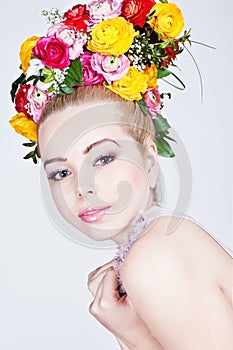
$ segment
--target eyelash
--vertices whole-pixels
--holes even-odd
[[[111,153],[103,154],[100,155],[94,160],[93,165],[94,166],[104,166],[112,162],[116,157],[115,153],[109,152]],[[70,175],[71,175],[71,171],[68,170],[68,169],[65,169],[61,170],[57,170],[51,173],[48,177],[48,179],[55,181],[60,181],[64,179],[64,178],[58,179],[56,179],[56,177],[58,174],[65,173],[65,172],[70,174],[66,176],[65,175],[65,179],[67,177]],[[105,163],[98,165],[95,163],[105,158],[112,158],[111,160]]]
[[[100,160],[104,158],[111,158],[113,159],[108,162],[103,164],[97,165],[95,166],[102,166],[106,165],[110,163],[116,158],[116,154],[112,152],[105,154],[103,154],[99,155],[94,161],[93,166]]]
[[[64,178],[58,179],[56,179],[56,177],[58,174],[65,173],[65,172],[70,173],[69,176],[71,173],[69,170],[65,169],[61,170],[57,170],[51,173],[48,177],[48,179],[55,181],[60,181]],[[65,177],[67,177],[66,175]]]

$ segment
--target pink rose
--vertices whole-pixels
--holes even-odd
[[[146,104],[152,119],[155,119],[157,114],[160,114],[161,112],[160,108],[161,106],[161,99],[159,91],[158,86],[154,89],[151,89],[147,91],[144,95],[144,100]]]
[[[33,116],[33,118],[34,122],[39,123],[40,118],[43,110],[47,103],[52,99],[53,95],[47,91],[39,89],[37,86],[30,86],[29,90],[28,91],[28,100],[30,103],[30,112]]]
[[[53,36],[49,36],[51,37],[41,37],[38,41],[36,45],[33,49],[33,55],[38,58],[42,60],[40,61],[46,66],[52,68],[64,69],[70,65],[69,54],[69,48],[67,44],[62,40]]]
[[[115,56],[106,55],[102,55],[98,53],[94,53],[91,58],[91,65],[94,70],[103,75],[108,84],[111,84],[112,81],[115,81],[120,79],[127,74],[128,71],[130,67],[130,62],[128,58],[124,55],[121,55],[117,57]]]
[[[76,30],[72,29],[63,23],[61,22],[55,24],[48,29],[47,36],[56,36],[54,37],[59,38],[62,40],[69,46],[73,45],[73,44],[75,41],[75,31]]]
[[[49,28],[47,35],[50,36],[55,36],[55,37],[60,39],[66,43],[68,45],[69,49],[69,59],[74,60],[80,56],[83,52],[83,48],[87,41],[87,37],[84,33],[78,32],[74,29],[73,29],[61,22],[58,23]]]
[[[103,20],[112,19],[117,17],[121,15],[121,11],[122,5],[121,1],[117,0],[101,0],[97,1],[93,1],[87,5],[87,9],[89,10],[89,14],[90,20],[89,19],[90,25],[92,25],[96,24]]]
[[[104,78],[103,75],[94,70],[91,65],[91,61],[92,53],[88,52],[84,52],[84,53],[80,58],[82,65],[83,71],[83,75],[84,85],[100,85],[104,82]]]

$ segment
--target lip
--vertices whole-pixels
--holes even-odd
[[[78,217],[83,221],[87,223],[95,222],[100,220],[104,217],[106,210],[110,208],[110,206],[106,206],[108,207],[94,208],[89,208],[89,207],[82,210],[78,213]]]

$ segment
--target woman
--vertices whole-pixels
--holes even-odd
[[[130,16],[126,10],[127,1],[115,2],[108,0],[91,3],[87,7],[79,4],[64,14],[64,18],[49,28],[47,35],[41,38],[31,37],[22,45],[21,54],[23,75],[14,84],[12,92],[18,114],[11,121],[11,125],[19,132],[39,145],[25,157],[36,161],[40,154],[45,169],[56,206],[67,221],[94,240],[112,240],[119,246],[118,257],[89,274],[88,286],[94,298],[89,311],[116,336],[122,349],[183,349],[232,348],[233,342],[232,328],[233,316],[231,301],[231,256],[201,227],[187,218],[177,225],[173,225],[177,217],[173,215],[165,215],[158,202],[156,191],[158,171],[158,155],[175,156],[165,139],[169,126],[159,113],[162,106],[157,86],[157,78],[171,73],[166,69],[178,53],[181,53],[180,45],[190,38],[187,33],[177,39],[183,25],[183,19],[179,9],[172,4],[155,4],[149,0],[144,8]],[[164,9],[174,20],[174,25],[161,28],[164,23]],[[167,227],[173,222],[172,234],[168,234]],[[150,51],[151,45],[154,45],[154,57]],[[144,42],[145,36],[149,41],[149,46]],[[138,49],[148,51],[138,54]],[[87,34],[91,31],[91,39]]]
[[[127,294],[119,295],[117,277],[112,261],[90,273],[88,284],[94,299],[89,311],[130,349],[194,349],[219,348],[230,349],[233,343],[233,312],[231,302],[232,274],[232,257],[207,232],[194,222],[185,217],[169,236],[166,228],[172,218],[168,215],[160,216],[153,213],[154,217],[149,227],[141,232],[127,254],[122,267],[121,275]],[[58,98],[49,104],[44,113],[39,126],[39,139],[40,151],[55,203],[64,218],[94,240],[112,239],[120,246],[124,247],[132,235],[132,223],[139,213],[149,208],[159,208],[155,195],[157,167],[157,153],[153,138],[153,124],[143,118],[139,109],[129,102],[123,100],[102,86],[78,88],[73,94]],[[126,194],[120,192],[120,203],[117,199],[117,187],[122,181],[126,181],[132,191]],[[69,141],[61,145],[60,135],[71,135],[71,128],[75,129],[75,134],[69,137]],[[93,175],[93,167],[97,168]],[[181,326],[184,332],[180,332]]]

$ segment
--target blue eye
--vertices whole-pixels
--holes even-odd
[[[94,162],[94,165],[98,165],[97,166],[101,165],[105,165],[111,162],[115,159],[116,155],[114,153],[110,153],[108,154],[99,156]]]
[[[60,181],[67,177],[71,174],[71,172],[67,170],[59,170],[61,171],[56,171],[51,174],[48,178],[49,179],[51,179],[56,181]]]

